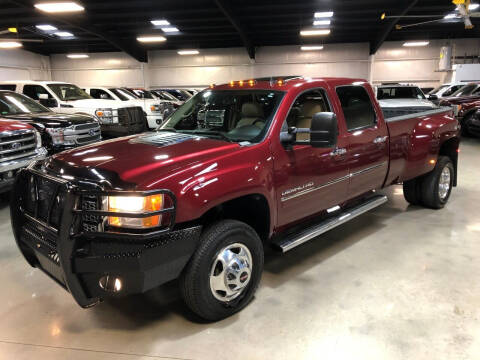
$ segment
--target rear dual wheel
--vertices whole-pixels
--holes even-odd
[[[455,173],[453,164],[450,158],[444,156],[440,156],[434,169],[426,175],[404,182],[403,187],[405,199],[412,205],[422,205],[434,209],[438,209],[443,208],[448,201],[453,187]]]

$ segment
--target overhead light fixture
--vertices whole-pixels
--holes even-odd
[[[161,28],[163,32],[169,33],[172,32],[179,32],[179,29],[175,27],[163,27],[165,28]]]
[[[0,44],[0,48],[5,49],[9,49],[22,47],[22,44],[19,42],[13,42],[1,41]]]
[[[451,14],[446,14],[448,15],[444,16],[444,19],[450,19],[457,18],[458,16],[458,15],[454,13],[449,13]]]
[[[314,17],[317,18],[327,18],[332,17],[334,13],[332,12],[334,11],[328,11],[326,12],[315,12]]]
[[[58,32],[55,32],[54,34],[59,37],[72,37],[75,35],[71,34],[73,33],[62,31]]]
[[[68,58],[75,59],[80,59],[89,58],[89,55],[85,54],[68,54],[66,55]]]
[[[43,25],[36,25],[36,28],[43,31],[54,31],[58,30],[57,28],[51,25],[45,24]]]
[[[429,43],[429,41],[411,41],[409,42],[405,42],[403,45],[403,46],[408,47],[416,47],[427,46]]]
[[[476,3],[474,4],[470,4],[468,8],[469,12],[471,10],[475,10],[479,8],[480,4]]]
[[[325,25],[329,25],[331,24],[331,20],[327,19],[329,20],[315,20],[313,24],[315,26]]]
[[[304,51],[313,51],[322,50],[324,48],[323,45],[311,45],[307,46],[301,46],[301,50]]]
[[[180,55],[198,55],[199,53],[199,51],[197,50],[179,50],[177,53]]]
[[[137,37],[137,41],[147,43],[157,42],[161,42],[166,41],[166,38],[163,36],[158,36],[154,35],[156,36],[141,36]]]
[[[162,20],[152,20],[151,23],[156,26],[166,26],[170,25],[170,22],[164,19],[160,19]]]
[[[51,13],[72,12],[76,12],[83,11],[84,7],[75,2],[46,2],[42,3],[38,3],[34,5],[35,7],[36,8],[42,11]]]
[[[319,36],[326,35],[330,34],[331,30],[329,29],[311,29],[307,30],[304,30],[300,31],[300,35],[303,36]]]

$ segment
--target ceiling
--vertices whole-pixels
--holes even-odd
[[[292,45],[326,43],[369,42],[373,54],[385,40],[420,40],[480,37],[480,18],[471,18],[476,26],[473,30],[465,30],[463,22],[444,21],[400,30],[395,29],[395,23],[404,24],[429,20],[433,18],[418,18],[405,20],[379,19],[384,11],[388,15],[445,15],[455,9],[450,0],[303,0],[161,0],[78,0],[85,8],[85,12],[59,15],[42,13],[33,7],[34,0],[0,0],[0,30],[17,26],[21,38],[43,39],[43,43],[25,43],[24,47],[28,50],[47,55],[56,53],[125,51],[140,61],[147,61],[147,50],[160,49],[211,48],[244,46],[251,57],[255,57],[255,47],[274,45]],[[319,37],[300,37],[299,30],[312,26],[315,11],[334,11],[330,35]],[[167,42],[146,45],[137,42],[136,37],[140,35],[165,34],[149,22],[155,19],[166,19],[180,30],[179,34],[166,36]],[[37,24],[50,24],[61,30],[73,33],[75,38],[63,39],[36,29]]]

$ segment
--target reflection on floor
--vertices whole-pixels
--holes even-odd
[[[387,204],[284,255],[269,252],[261,286],[254,301],[245,310],[229,319],[213,324],[196,323],[181,301],[174,282],[154,293],[105,303],[87,311],[79,308],[68,294],[40,272],[29,267],[16,249],[10,227],[8,207],[4,201],[0,206],[0,320],[0,359],[170,359],[341,359],[478,359],[480,355],[480,299],[480,262],[475,260],[480,252],[480,197],[478,160],[480,155],[480,139],[464,139],[460,156],[460,180],[446,209],[438,211],[406,206],[400,185],[384,191],[391,198]]]

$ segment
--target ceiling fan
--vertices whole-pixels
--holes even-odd
[[[8,41],[27,42],[43,42],[43,40],[39,39],[33,39],[17,38],[19,37],[14,38],[10,37],[5,37],[7,38],[0,38],[0,41],[5,42],[3,41]],[[18,29],[14,27],[12,27],[4,30],[0,30],[0,35],[11,34],[17,34],[18,37]]]
[[[397,25],[395,26],[398,31],[404,28],[412,27],[430,23],[450,21],[460,20],[464,21],[465,29],[472,29],[474,26],[470,18],[473,17],[480,17],[480,12],[471,12],[470,0],[452,0],[452,2],[456,7],[457,13],[452,13],[444,16],[444,14],[438,15],[412,15],[394,16],[386,15],[384,12],[381,16],[381,20],[388,19],[395,19],[393,18],[402,19],[427,18],[439,18],[434,20],[424,21],[418,23],[403,25]]]

